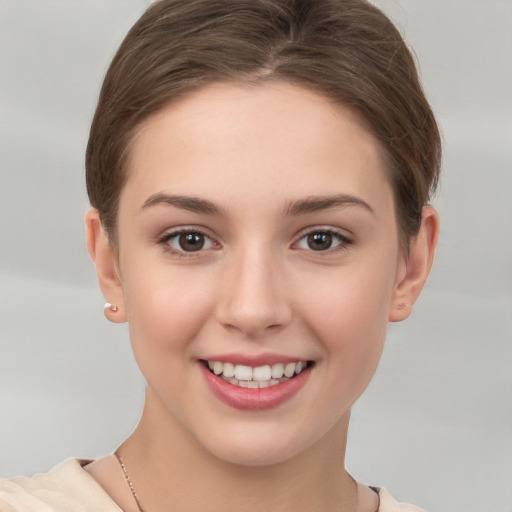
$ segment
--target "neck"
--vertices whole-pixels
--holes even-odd
[[[161,417],[152,405],[147,402],[138,427],[122,446],[120,450],[143,508],[148,512],[167,510],[171,503],[173,510],[199,510],[206,512],[221,510],[243,512],[258,510],[271,510],[275,512],[287,512],[299,510],[318,511],[352,511],[356,509],[357,489],[353,480],[344,469],[344,461],[349,414],[344,417],[324,436],[306,450],[285,461],[265,466],[247,466],[229,463],[216,457],[206,450],[177,423]]]

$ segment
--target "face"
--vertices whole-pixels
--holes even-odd
[[[387,179],[378,143],[350,112],[305,89],[281,82],[250,87],[219,83],[200,90],[152,117],[141,129],[133,144],[127,182],[120,198],[118,230],[119,247],[118,274],[135,357],[148,383],[147,399],[162,426],[185,435],[201,448],[224,460],[249,465],[276,463],[306,452],[346,423],[351,406],[369,382],[380,358],[395,292],[405,272],[399,249],[392,190]]]

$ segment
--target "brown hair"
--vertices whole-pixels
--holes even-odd
[[[159,0],[150,6],[129,32],[117,52],[105,77],[91,129],[86,155],[87,188],[91,204],[99,210],[103,225],[114,244],[116,240],[116,216],[120,194],[126,179],[126,165],[132,138],[144,120],[183,94],[212,82],[230,80],[254,83],[266,80],[283,80],[304,86],[355,110],[385,150],[394,194],[401,243],[407,248],[409,238],[417,234],[421,221],[421,212],[437,185],[440,165],[441,147],[439,132],[434,116],[422,90],[413,58],[398,31],[384,14],[365,0]]]

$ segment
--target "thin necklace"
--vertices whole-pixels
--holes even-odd
[[[117,451],[114,454],[118,461],[122,469],[127,483],[134,499],[140,512],[144,512],[134,488],[133,484],[128,474],[127,469],[123,462],[121,457]],[[376,512],[379,512],[380,508],[380,498],[379,489],[374,487],[369,487],[377,494],[378,500],[378,506]],[[349,476],[352,479],[356,486],[356,494],[357,492],[357,483],[350,474]]]
[[[139,510],[139,512],[144,512],[134,488],[134,487],[128,474],[127,469],[123,462],[121,457],[117,451],[114,454],[118,461],[123,471],[125,478],[130,490]]]

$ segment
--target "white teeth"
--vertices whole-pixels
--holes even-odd
[[[223,369],[224,365],[221,362],[215,361],[213,365],[213,370],[216,375],[223,373]]]
[[[234,378],[225,379],[224,377],[220,377],[224,380],[235,386],[247,388],[254,388],[252,389],[261,388],[265,388],[273,386],[286,381],[290,379],[285,378],[279,379],[281,380],[276,379],[272,379],[264,381],[252,381],[238,380]]]
[[[289,378],[293,376],[295,372],[296,366],[296,364],[294,363],[288,363],[284,368],[284,375]]]
[[[271,367],[268,365],[265,366],[255,367],[253,371],[253,377],[252,377],[254,381],[266,381],[270,380],[271,376]]]
[[[252,380],[253,372],[253,371],[252,367],[248,366],[240,365],[236,365],[235,368],[235,378],[239,380],[243,380],[247,381]]]
[[[224,363],[223,373],[224,377],[231,378],[235,376],[235,366],[231,363]]]
[[[281,363],[277,363],[272,366],[271,371],[271,377],[277,379],[282,378],[284,374],[284,365]]]
[[[254,388],[252,389],[261,388],[265,388],[277,385],[288,380],[288,378],[284,377],[280,379],[273,379],[262,381],[252,381],[240,380],[240,381],[235,378],[226,378],[222,376],[220,377],[231,384],[235,386],[246,388]]]
[[[292,377],[301,373],[307,366],[307,362],[303,361],[295,363],[277,363],[271,366],[269,365],[254,367],[243,365],[235,365],[229,362],[225,363],[218,361],[207,361],[208,368],[215,374],[234,385],[253,388],[262,388],[272,386],[285,381]]]

